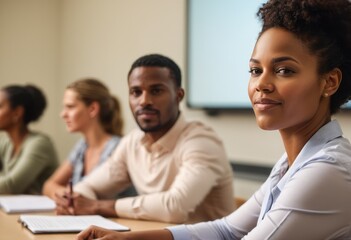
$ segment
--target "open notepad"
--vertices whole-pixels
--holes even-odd
[[[28,212],[47,211],[51,211],[55,209],[56,205],[54,201],[49,198],[45,196],[37,195],[16,195],[12,196],[0,196],[0,207],[7,213],[24,213]]]
[[[99,226],[105,228],[112,230],[121,231],[129,231],[130,229],[125,226],[98,215],[65,216],[55,216],[33,215],[20,215],[19,222],[21,223],[33,233],[58,233],[79,232],[87,228],[91,225]]]

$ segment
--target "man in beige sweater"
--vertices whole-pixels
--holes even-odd
[[[211,220],[222,217],[232,212],[234,208],[233,191],[233,174],[224,149],[222,142],[211,128],[199,122],[193,121],[186,121],[184,115],[180,112],[179,105],[184,96],[184,91],[181,87],[181,71],[175,62],[167,57],[157,54],[150,54],[137,59],[132,65],[128,75],[129,97],[130,108],[140,129],[136,129],[125,136],[109,160],[93,173],[88,176],[74,187],[73,206],[70,206],[69,196],[57,196],[57,214],[98,214],[109,217],[118,217],[142,219],[176,223],[193,222]],[[116,199],[112,199],[116,194],[132,184],[135,186],[139,196]]]

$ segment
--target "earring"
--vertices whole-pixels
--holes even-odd
[[[330,95],[327,93],[322,94],[325,96],[323,97],[328,97]]]

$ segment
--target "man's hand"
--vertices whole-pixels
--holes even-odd
[[[56,214],[61,215],[92,215],[97,214],[97,201],[86,198],[79,194],[75,193],[71,196],[70,196],[66,194],[63,195],[55,194],[56,210]],[[69,203],[73,203],[73,207],[71,204]]]
[[[72,196],[69,194],[60,195],[55,193],[56,210],[56,214],[61,215],[101,215],[105,217],[117,217],[117,214],[115,210],[115,204],[116,200],[95,200],[89,199],[77,193],[73,193]],[[73,203],[73,206],[70,204]]]
[[[81,232],[76,236],[76,240],[91,240],[95,239],[104,240],[125,240],[124,234],[114,231],[109,230],[95,226],[91,226],[85,230]]]

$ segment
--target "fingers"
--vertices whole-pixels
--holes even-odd
[[[70,207],[67,209],[70,215],[75,215],[75,211],[74,207]]]
[[[92,227],[90,227],[86,229],[81,232],[76,236],[76,240],[89,240],[94,238],[94,235],[92,233]]]
[[[60,195],[59,193],[55,193],[55,200],[56,206],[55,213],[58,215],[72,215],[72,212],[69,211],[69,202],[66,196],[64,195]]]
[[[85,230],[81,232],[76,236],[76,240],[90,240],[98,238],[101,238],[108,234],[111,231],[102,228],[100,227],[95,226],[91,226]]]
[[[52,198],[55,202],[58,200],[59,200],[59,198],[65,195],[66,195],[66,191],[65,189],[61,189],[61,188],[57,190],[53,193]]]
[[[56,202],[56,214],[61,215],[91,215],[95,214],[94,209],[94,202],[96,201],[86,198],[79,194],[73,194],[72,198],[71,199],[66,196],[61,196],[57,195],[58,200],[54,201]],[[71,204],[70,203],[70,199],[73,203],[73,205]]]
[[[56,205],[64,206],[68,206],[69,202],[69,198],[68,200],[66,193],[65,194],[55,193],[55,199]]]
[[[74,211],[70,210],[71,209],[66,207],[60,206],[56,206],[55,213],[58,215],[74,215]]]

